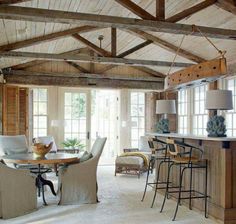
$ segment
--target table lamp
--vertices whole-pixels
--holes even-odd
[[[170,133],[169,128],[169,121],[167,117],[167,114],[176,114],[176,111],[175,100],[157,100],[156,103],[156,114],[161,114],[163,115],[161,119],[158,121],[157,126],[157,131],[161,133]]]
[[[215,115],[211,117],[207,123],[207,127],[208,137],[226,137],[226,127],[225,122],[224,124],[225,119],[223,116],[217,115],[217,110],[229,110],[233,109],[232,96],[232,91],[228,90],[210,90],[206,92],[206,99],[205,108],[208,110],[213,110],[214,114]]]

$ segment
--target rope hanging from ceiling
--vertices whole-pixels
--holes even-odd
[[[218,48],[210,39],[201,32],[200,28],[195,25],[192,25],[192,29],[191,33],[187,34],[188,35],[184,34],[177,49],[174,57],[170,67],[167,73],[167,76],[165,80],[165,90],[169,90],[178,89],[195,85],[198,85],[202,83],[214,81],[226,74],[227,70],[226,61],[225,57],[226,51],[223,51]],[[179,71],[170,74],[180,50],[186,36],[193,34],[195,32],[199,32],[201,35],[203,37],[215,48],[219,55],[215,58],[211,60],[205,61],[201,63],[191,66]]]

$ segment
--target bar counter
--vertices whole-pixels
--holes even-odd
[[[175,133],[164,134],[156,133],[146,133],[146,136],[156,137],[161,140],[164,140],[168,138],[174,139],[201,148],[204,152],[203,158],[208,160],[208,193],[209,197],[208,202],[208,214],[213,217],[222,221],[222,223],[229,224],[236,224],[236,138],[226,137],[209,137],[205,136],[183,135]],[[200,170],[195,170],[193,174],[193,187],[197,190],[204,192],[204,185],[205,181],[203,172]],[[204,209],[204,201],[200,199],[196,200],[193,200],[193,208],[203,211]],[[167,175],[167,167],[162,167],[160,174],[160,180],[164,181]],[[174,170],[171,181],[175,184],[178,184],[178,174],[177,170]],[[187,172],[184,181],[184,186],[188,189],[189,181],[189,177]]]

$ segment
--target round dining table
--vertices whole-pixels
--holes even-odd
[[[1,156],[1,159],[5,161],[3,162],[17,164],[22,165],[28,164],[35,165],[37,166],[29,168],[31,172],[32,173],[36,175],[36,186],[38,189],[38,196],[40,197],[42,191],[42,198],[45,206],[46,205],[47,205],[44,192],[44,186],[47,185],[49,186],[52,193],[52,194],[56,196],[56,194],[52,181],[48,180],[43,177],[43,173],[44,174],[51,171],[51,168],[47,167],[44,166],[48,165],[52,165],[55,167],[59,165],[60,164],[65,164],[79,162],[79,155],[77,154],[63,153],[49,153],[44,156],[46,157],[36,157],[33,153],[29,153],[25,154],[21,153],[23,154],[14,154]]]

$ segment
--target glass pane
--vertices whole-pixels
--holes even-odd
[[[131,131],[131,139],[134,140],[138,140],[139,139],[138,136],[138,129],[136,129],[132,128]]]
[[[38,119],[39,123],[38,124],[38,128],[41,128],[46,129],[47,127],[47,117],[45,116],[39,116]]]
[[[38,104],[39,103],[35,102],[33,104],[33,113],[34,115],[38,115]]]
[[[131,95],[131,104],[137,104],[138,102],[138,93],[134,92],[132,92]]]
[[[72,111],[71,113],[71,107],[69,106],[65,106],[65,114],[64,115],[65,119],[71,119],[71,115]]]
[[[139,93],[139,104],[144,104],[145,98],[145,94],[143,93]]]
[[[145,110],[145,106],[143,105],[139,105],[139,116],[144,116]]]
[[[134,128],[138,128],[138,118],[136,117],[132,117],[131,120],[131,127]]]
[[[47,115],[47,103],[43,102],[39,102],[38,105],[38,114],[41,115]]]
[[[72,120],[72,131],[73,133],[78,132],[79,132],[79,120]]]
[[[33,101],[38,101],[38,89],[33,89]]]
[[[71,93],[65,93],[65,105],[71,105]]]
[[[42,101],[46,102],[47,100],[47,89],[38,89],[38,101]]]
[[[136,105],[131,105],[131,116],[138,116],[138,109]]]
[[[36,129],[38,128],[38,117],[36,116],[34,116],[33,121],[33,128]]]

